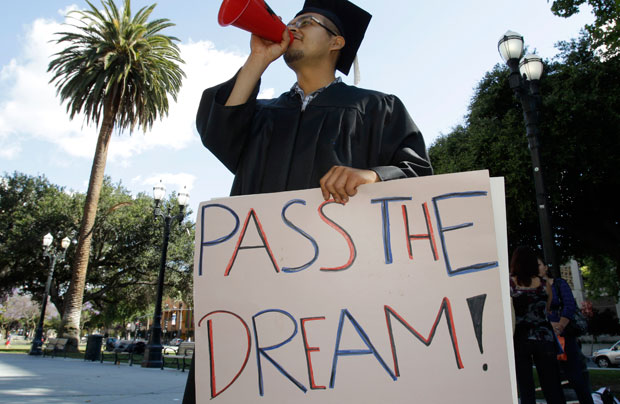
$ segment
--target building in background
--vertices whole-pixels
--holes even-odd
[[[166,298],[163,303],[162,316],[162,338],[165,343],[175,338],[179,338],[185,341],[190,340],[194,341],[194,319],[193,308],[189,307],[185,302],[174,300],[170,298]]]

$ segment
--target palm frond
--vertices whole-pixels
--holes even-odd
[[[121,11],[112,0],[103,0],[101,10],[87,0],[88,9],[70,12],[76,22],[68,23],[75,31],[58,32],[55,43],[67,45],[63,50],[53,55],[47,70],[53,73],[50,82],[55,85],[62,103],[67,102],[67,111],[72,119],[77,115],[84,114],[86,122],[99,125],[106,105],[110,105],[114,112],[114,124],[117,129],[134,131],[135,127],[141,127],[145,131],[151,128],[156,119],[167,115],[169,108],[169,97],[176,101],[185,74],[179,65],[184,63],[181,57],[176,37],[164,35],[162,31],[175,25],[165,18],[147,21],[156,4],[145,6],[132,16],[130,0],[125,0]]]

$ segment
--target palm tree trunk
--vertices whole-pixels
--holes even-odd
[[[98,137],[96,149],[92,165],[88,189],[84,206],[84,212],[79,231],[78,242],[72,268],[72,277],[64,303],[64,314],[62,320],[62,336],[69,339],[66,349],[77,352],[80,334],[80,323],[86,275],[88,267],[92,237],[92,233],[96,217],[98,204],[103,181],[108,150],[114,123],[115,110],[106,106],[104,110],[104,117]]]

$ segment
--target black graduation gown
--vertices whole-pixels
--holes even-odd
[[[433,174],[422,135],[399,99],[394,96],[337,83],[326,88],[301,111],[301,98],[292,90],[275,99],[267,100],[256,100],[260,84],[258,83],[249,101],[242,105],[230,107],[224,106],[236,81],[236,76],[226,83],[204,90],[197,115],[197,128],[204,145],[235,175],[230,195],[240,195],[305,189],[319,187],[319,179],[334,165],[342,165],[362,169],[373,169],[382,181]],[[194,361],[192,361],[182,404],[195,404],[195,379]]]
[[[231,195],[240,195],[305,189],[319,187],[319,179],[334,165],[374,170],[382,181],[433,174],[422,135],[399,99],[395,96],[338,83],[333,84],[325,89],[301,111],[301,97],[292,90],[275,99],[266,100],[256,99],[260,83],[256,87],[249,101],[243,105],[228,107],[224,105],[235,83],[236,76],[232,80],[204,91],[197,115],[197,128],[204,145],[235,175]]]

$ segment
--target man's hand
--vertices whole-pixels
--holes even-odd
[[[357,192],[357,188],[359,185],[378,182],[381,180],[373,170],[367,170],[357,169],[345,166],[334,166],[320,179],[320,184],[324,200],[329,200],[331,196],[338,203],[346,204],[351,196],[354,196]]]
[[[264,39],[254,34],[251,35],[251,40],[250,45],[251,49],[250,60],[255,60],[267,66],[285,53],[290,43],[290,35],[288,29],[285,29],[282,35],[282,41],[279,43]]]
[[[290,43],[289,29],[285,29],[282,35],[282,41],[278,43],[263,39],[254,34],[251,37],[251,52],[244,65],[239,72],[234,87],[225,104],[227,106],[234,106],[241,105],[247,102],[260,78],[269,65],[283,54],[287,50]]]

